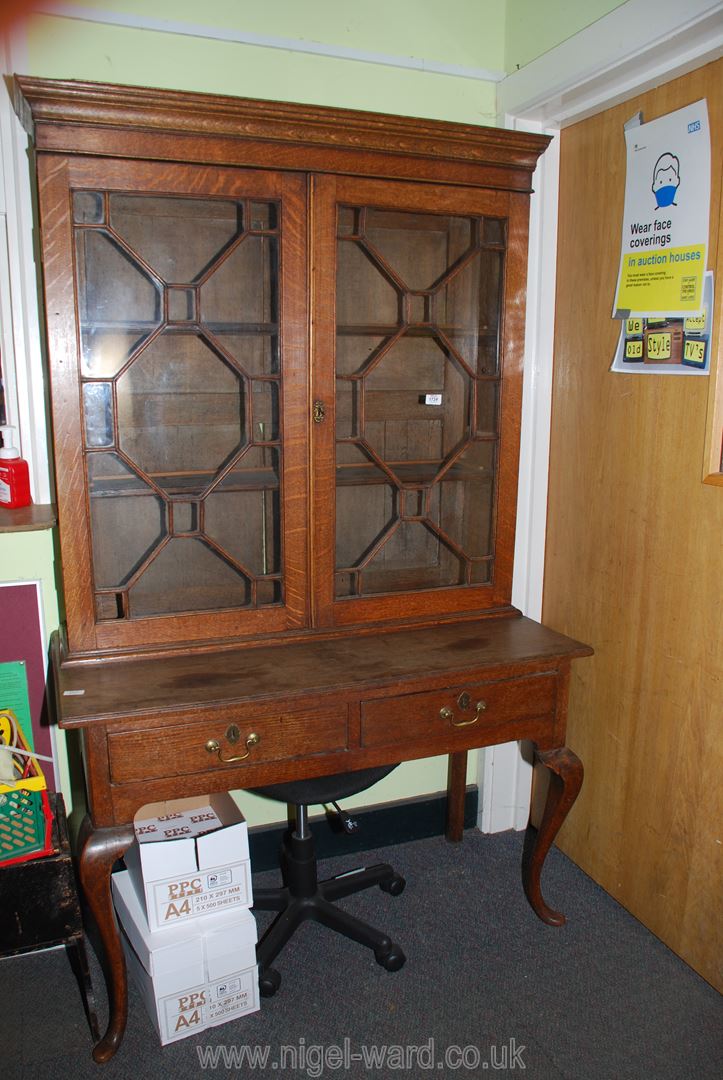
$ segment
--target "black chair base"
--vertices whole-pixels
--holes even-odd
[[[313,838],[309,832],[302,837],[289,829],[283,840],[280,859],[284,884],[281,888],[255,889],[253,909],[280,912],[257,946],[260,994],[266,997],[273,996],[280,984],[280,975],[270,965],[299,925],[310,918],[373,950],[377,962],[388,971],[400,970],[405,961],[404,953],[388,936],[339,908],[332,901],[377,885],[392,895],[400,895],[406,883],[389,864],[382,864],[361,868],[318,882]]]

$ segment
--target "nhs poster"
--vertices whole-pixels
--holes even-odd
[[[707,260],[710,195],[710,141],[707,104],[704,99],[657,119],[626,130],[627,168],[620,266],[613,315],[618,318],[667,316],[683,317],[700,311],[703,305],[703,281]]]

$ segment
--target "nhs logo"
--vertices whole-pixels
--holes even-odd
[[[701,129],[701,123],[699,119],[688,124],[687,129],[689,134],[697,132]]]

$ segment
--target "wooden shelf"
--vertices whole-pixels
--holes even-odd
[[[210,473],[179,473],[174,475],[150,474],[169,498],[187,497],[189,501],[194,501],[211,481],[214,475]],[[232,492],[278,490],[278,477],[272,468],[265,469],[252,469],[235,472],[233,482],[227,480],[210,494],[224,494]],[[98,478],[90,486],[91,498],[129,496],[138,497],[155,496],[156,492],[135,476]]]
[[[33,504],[19,509],[9,509],[0,507],[0,533],[38,531],[53,528],[57,523],[57,516],[54,504]]]
[[[469,326],[427,322],[418,324],[411,323],[381,324],[338,324],[336,330],[338,336],[370,336],[384,338],[395,336],[400,330],[405,330],[405,336],[414,337],[428,337],[440,332],[452,337],[463,337],[473,340],[483,341],[498,338],[498,328],[473,328]]]
[[[346,464],[336,468],[336,486],[350,486],[374,484],[386,484],[393,485],[393,481],[379,467],[371,464]],[[389,467],[405,487],[425,487],[434,483],[441,463],[429,462],[399,463],[389,462]],[[483,470],[455,463],[438,482],[451,481],[464,481],[482,483],[491,481],[493,475],[491,470]]]

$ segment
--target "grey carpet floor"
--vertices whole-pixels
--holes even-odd
[[[407,890],[395,899],[377,889],[344,900],[342,905],[388,932],[406,950],[407,965],[395,974],[380,968],[369,951],[314,924],[304,925],[276,962],[283,983],[275,998],[263,1000],[261,1011],[161,1049],[138,993],[130,986],[128,1030],[118,1053],[106,1066],[94,1065],[79,992],[63,949],[0,960],[0,1075],[5,1080],[119,1079],[182,1080],[201,1077],[365,1080],[521,1076],[536,1080],[717,1080],[723,1075],[723,998],[556,849],[551,852],[544,873],[545,898],[569,917],[564,929],[547,928],[538,921],[526,903],[520,885],[521,834],[486,836],[472,831],[459,846],[437,837],[321,864],[327,876],[363,862],[389,861],[407,878]],[[105,1018],[105,993],[95,957],[91,958],[102,1024]],[[258,883],[272,884],[276,875],[263,874]],[[199,1052],[217,1054],[203,1066]],[[261,929],[272,916],[258,914]]]

